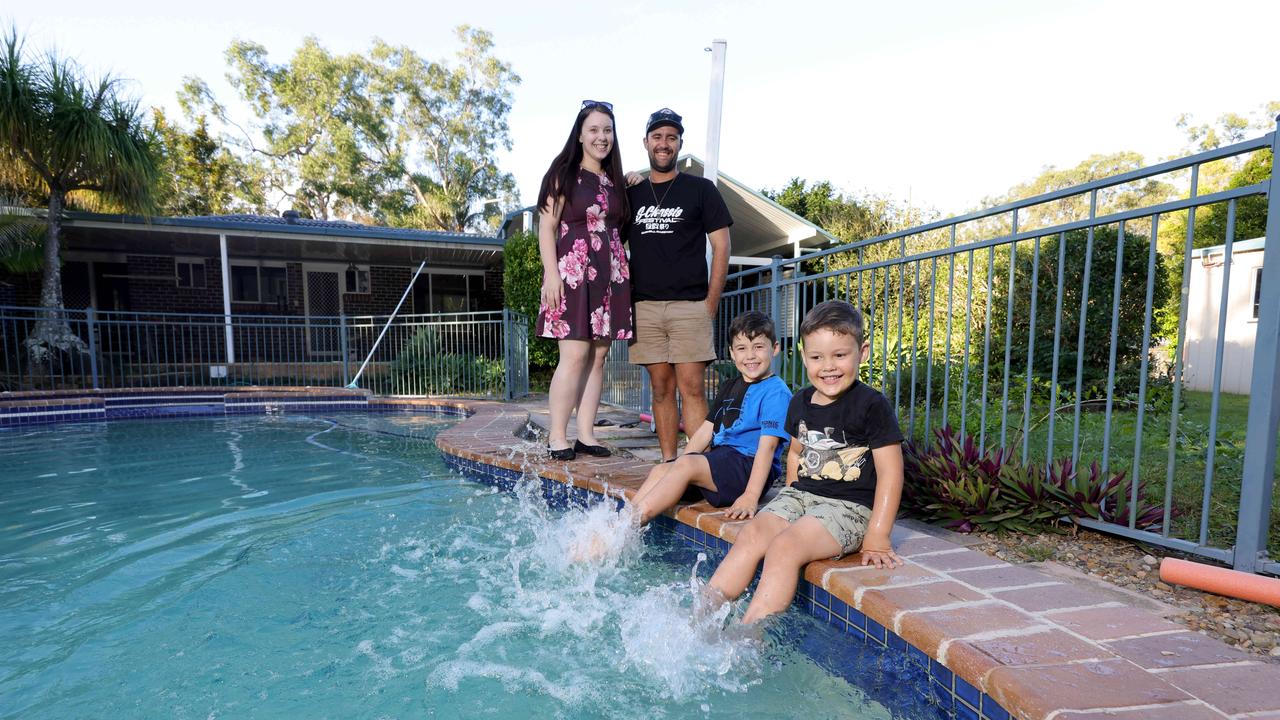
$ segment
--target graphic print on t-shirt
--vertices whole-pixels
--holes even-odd
[[[636,226],[634,232],[649,234],[668,235],[676,232],[676,227],[683,219],[684,208],[679,206],[664,208],[657,205],[650,204],[638,206],[633,221]]]
[[[721,400],[720,406],[711,408],[708,417],[718,426],[714,429],[718,431],[735,426],[740,418],[741,410],[741,405],[745,392],[741,393],[730,393]]]
[[[800,474],[808,477],[840,481],[855,481],[861,477],[861,470],[867,459],[868,447],[849,447],[843,431],[836,428],[827,427],[822,430],[809,430],[802,418],[798,427],[799,433],[798,438],[802,445]],[[840,439],[833,437],[838,431]]]

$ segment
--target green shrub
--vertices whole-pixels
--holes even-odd
[[[423,328],[418,330],[392,361],[383,382],[390,385],[385,391],[401,394],[430,395],[479,394],[493,395],[500,392],[505,381],[505,367],[502,361],[468,353],[442,352],[438,336],[433,329]]]
[[[1095,229],[1089,276],[1089,292],[1083,352],[1078,344],[1087,230],[1075,230],[1065,233],[1067,245],[1060,289],[1058,285],[1059,236],[1042,237],[1037,282],[1037,309],[1032,374],[1044,381],[1052,377],[1056,301],[1059,292],[1063,293],[1058,381],[1074,386],[1078,355],[1082,355],[1082,386],[1085,399],[1105,396],[1111,348],[1112,308],[1118,304],[1115,393],[1136,392],[1140,379],[1149,242],[1149,234],[1129,227],[1124,236],[1120,294],[1114,298],[1118,229],[1108,226]],[[1033,258],[1029,242],[1021,242],[1018,248],[1013,296],[1011,351],[1012,372],[1024,372],[1030,323],[1031,282]],[[1004,247],[996,253],[996,275],[990,325],[992,361],[989,369],[994,376],[1003,376],[1008,308],[1008,250]],[[1167,304],[1172,290],[1166,278],[1167,266],[1157,261],[1154,271],[1152,313]],[[1158,326],[1153,322],[1152,346],[1156,345]]]
[[[536,337],[535,326],[539,310],[542,280],[542,268],[536,232],[526,231],[511,236],[506,242],[504,253],[504,283],[503,290],[506,307],[524,313],[528,320],[529,362],[532,367],[554,367],[558,361],[558,347],[553,339]]]

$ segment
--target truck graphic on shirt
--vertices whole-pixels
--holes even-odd
[[[850,447],[842,431],[836,428],[826,427],[821,430],[809,430],[802,419],[798,427],[800,441],[803,446],[800,455],[800,473],[805,476],[823,480],[854,481],[861,477],[861,469],[866,461],[867,447],[856,446]],[[842,439],[835,438],[838,433]]]

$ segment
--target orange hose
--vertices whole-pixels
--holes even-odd
[[[1182,585],[1229,597],[1280,607],[1280,578],[1272,578],[1171,558],[1164,558],[1160,565],[1160,578],[1167,583]]]
[[[648,423],[653,423],[653,416],[649,413],[643,413],[643,412],[639,414],[640,421]],[[684,431],[684,427],[682,422],[678,422],[678,430]]]

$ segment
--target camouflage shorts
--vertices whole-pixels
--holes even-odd
[[[842,549],[841,555],[852,553],[860,548],[869,524],[871,509],[857,503],[824,497],[785,486],[761,511],[777,515],[791,523],[806,515],[816,518],[840,545]]]

